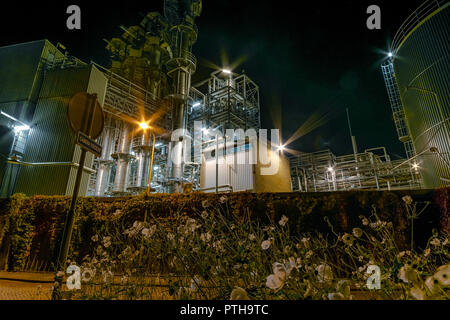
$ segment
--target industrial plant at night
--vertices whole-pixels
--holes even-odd
[[[425,0],[417,7],[404,5],[396,9],[408,18],[396,22],[396,31],[377,61],[363,67],[371,81],[360,81],[353,71],[339,81],[342,92],[324,97],[326,81],[320,89],[295,79],[303,77],[291,66],[301,63],[305,70],[319,70],[310,77],[317,80],[327,67],[302,59],[286,59],[298,50],[310,55],[314,47],[291,31],[288,47],[248,45],[249,54],[238,63],[229,62],[221,52],[222,65],[212,64],[196,53],[199,43],[215,55],[220,49],[215,44],[241,34],[221,36],[200,19],[232,4],[211,4],[201,0],[161,0],[160,10],[141,14],[140,22],[122,25],[134,19],[114,20],[117,25],[98,46],[108,58],[102,60],[86,41],[82,58],[66,39],[39,39],[0,44],[0,301],[19,288],[2,289],[2,279],[53,284],[46,298],[61,299],[225,300],[319,299],[334,300],[399,299],[432,300],[448,299],[448,248],[450,188],[450,2],[446,0]],[[314,112],[305,123],[292,126],[299,113],[305,119],[309,113],[291,102],[297,100],[304,104],[335,106],[336,98],[340,107],[325,115]],[[379,132],[362,132],[378,125],[364,109],[376,105],[390,129],[379,125]],[[286,106],[287,122],[268,124],[267,119],[280,112]],[[320,132],[329,125],[341,128],[325,142]],[[258,50],[275,50],[243,70]],[[286,75],[285,79],[275,74],[263,76],[272,63]],[[233,22],[217,21],[220,31],[237,26]],[[81,285],[72,285],[71,272],[80,272]],[[345,64],[329,51],[329,63]],[[371,6],[363,14],[376,16],[378,6]],[[274,91],[289,92],[290,97],[278,99]],[[358,91],[357,86],[369,88],[372,97]],[[341,117],[332,124],[327,123],[332,113]],[[278,32],[262,31],[269,38]],[[46,296],[40,291],[30,299]],[[261,13],[271,6],[261,4]],[[306,103],[308,95],[317,97]],[[185,308],[179,314],[189,314]]]

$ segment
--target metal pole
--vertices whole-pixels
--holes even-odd
[[[153,165],[154,159],[155,141],[155,135],[152,131],[151,133],[153,137],[152,151],[150,167],[149,172],[149,180],[147,193],[150,194],[151,190],[152,174]]]
[[[219,136],[217,132],[216,134],[216,195],[218,192],[218,183],[219,177],[218,168],[219,170],[218,156]]]
[[[72,199],[71,204],[66,220],[63,235],[62,241],[58,258],[58,262],[57,267],[59,271],[64,269],[70,245],[73,228],[75,217],[75,209],[76,203],[78,196],[81,183],[84,166],[86,158],[86,151],[82,149],[74,187]],[[90,136],[91,134],[93,118],[93,115],[96,103],[96,94],[90,95],[90,99],[88,99],[87,104],[89,104],[87,120],[83,129]]]

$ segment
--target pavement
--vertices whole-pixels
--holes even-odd
[[[51,292],[54,280],[54,273],[29,272],[0,272],[0,300],[51,300]]]

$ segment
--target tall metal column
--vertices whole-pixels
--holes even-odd
[[[123,122],[123,125],[121,135],[117,152],[113,155],[117,161],[116,174],[114,184],[113,192],[118,193],[124,193],[126,190],[126,181],[129,161],[130,159],[130,139],[131,127],[129,123]]]

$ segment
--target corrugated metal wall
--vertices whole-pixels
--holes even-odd
[[[33,127],[30,133],[27,147],[24,157],[25,162],[68,162],[79,163],[80,149],[75,143],[75,135],[70,128],[67,117],[67,106],[70,99],[75,93],[82,91],[95,92],[99,95],[101,104],[103,103],[106,84],[106,79],[90,66],[85,68],[69,69],[60,69],[48,71],[45,76],[39,100],[33,120]],[[16,186],[16,192],[22,192],[30,195],[37,194],[55,194],[68,195],[72,193],[77,167],[63,166],[53,166],[49,167],[22,167]],[[84,173],[79,195],[85,195],[87,191],[89,173]],[[93,155],[88,153],[85,167],[92,167]]]
[[[448,2],[444,7],[432,14],[407,36],[397,52],[394,62],[394,68],[408,124],[415,147],[418,154],[433,147],[437,148],[440,154],[427,152],[420,158],[425,188],[434,188],[449,185],[449,182],[442,179],[450,179],[450,137],[449,133],[450,103],[450,14],[450,6]]]
[[[249,162],[249,150],[243,150],[233,153],[227,154],[222,164],[219,164],[218,172],[219,172],[218,186],[231,185],[234,192],[254,190],[254,186],[253,182],[254,178],[254,165]],[[201,189],[209,188],[215,188],[216,184],[216,160],[214,156],[212,158],[210,152],[206,152],[204,160],[204,168],[202,172],[203,175]],[[246,158],[246,164],[238,164],[237,159],[242,156]],[[215,192],[215,190],[211,190],[208,192]],[[220,150],[219,155],[220,157]]]

